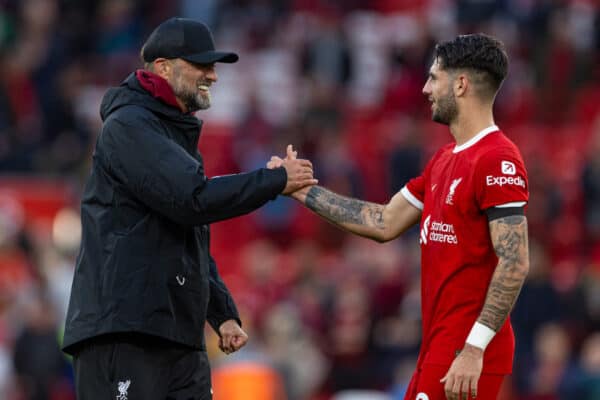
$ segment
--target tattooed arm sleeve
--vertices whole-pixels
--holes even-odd
[[[491,239],[498,258],[498,264],[491,280],[484,305],[478,321],[497,332],[501,327],[508,316],[518,296],[529,269],[529,258],[527,220],[524,215],[513,215],[489,221]]]
[[[308,208],[335,225],[348,231],[380,242],[384,242],[393,239],[417,222],[420,216],[420,211],[409,203],[399,192],[385,205],[377,204],[343,196],[319,186],[312,186],[308,191],[295,198],[305,204]]]

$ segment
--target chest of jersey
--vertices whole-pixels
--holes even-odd
[[[463,154],[455,154],[449,152],[440,157],[432,168],[428,182],[425,182],[425,190],[421,241],[421,245],[435,245],[456,246],[462,243],[461,238],[470,232],[475,233],[485,227],[485,214],[477,207],[476,194],[474,186],[474,162]]]

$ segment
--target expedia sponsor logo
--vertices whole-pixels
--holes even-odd
[[[497,185],[501,187],[505,185],[511,185],[520,186],[524,188],[526,187],[525,180],[520,176],[512,177],[514,176],[503,176],[495,177],[497,176],[488,175],[486,178],[486,186],[493,186]]]
[[[424,222],[421,231],[420,240],[421,244],[426,244],[430,241],[433,242],[453,244],[458,244],[458,240],[454,228],[452,224],[436,221],[431,221],[431,216],[428,216]]]
[[[501,170],[503,174],[510,175],[515,175],[516,173],[516,168],[515,164],[509,161],[502,161],[501,164]]]

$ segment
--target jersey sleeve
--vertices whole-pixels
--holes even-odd
[[[481,210],[483,210],[493,207],[522,207],[526,205],[529,198],[527,173],[521,156],[516,148],[502,148],[489,152],[480,158],[476,166],[475,181],[474,183],[475,187],[476,199]]]
[[[420,175],[420,176],[413,178],[401,189],[401,193],[409,203],[420,210],[423,210],[424,194],[424,175]]]

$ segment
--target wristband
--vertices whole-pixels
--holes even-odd
[[[496,332],[484,325],[478,322],[475,322],[466,340],[466,343],[484,350],[490,342],[496,333]]]

